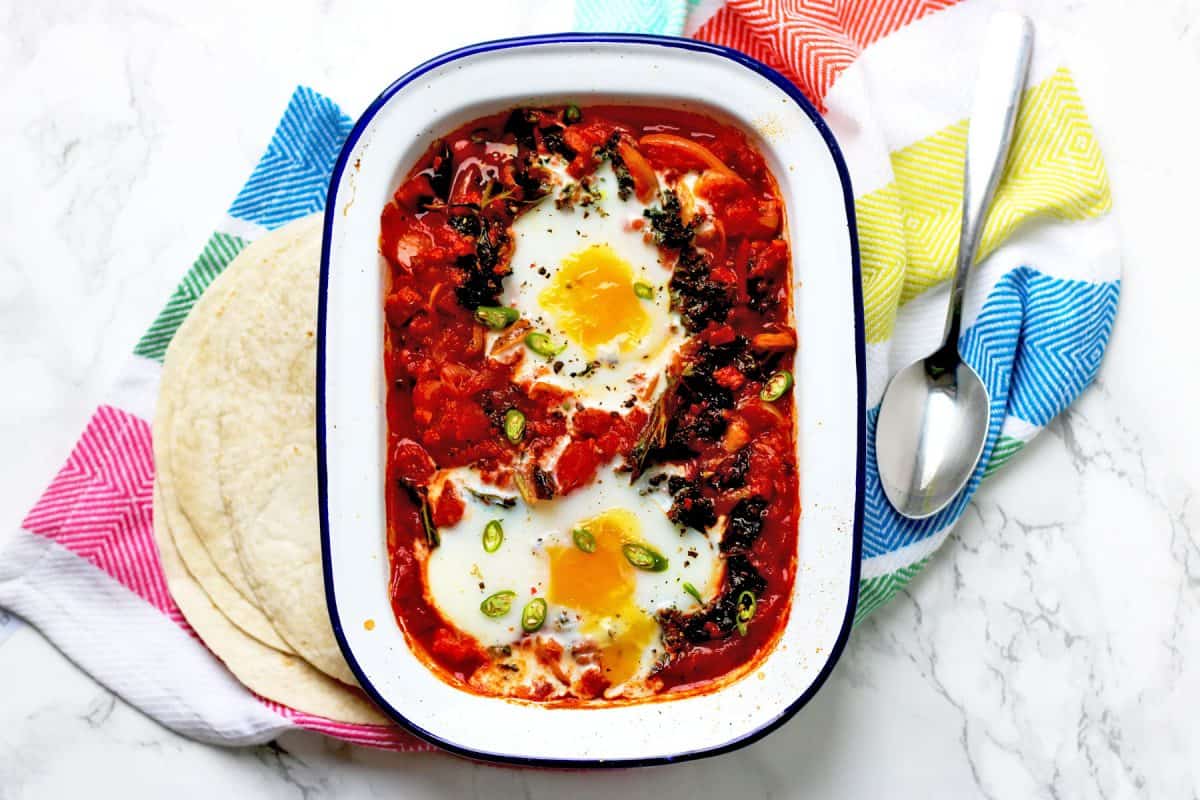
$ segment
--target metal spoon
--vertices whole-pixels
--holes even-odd
[[[876,428],[876,451],[879,475],[886,496],[899,513],[913,519],[927,518],[946,507],[968,482],[983,451],[989,427],[990,401],[988,390],[979,375],[961,360],[958,349],[965,282],[976,257],[988,208],[1004,168],[1020,100],[1028,72],[1034,37],[1032,23],[1022,15],[997,14],[989,23],[978,72],[969,126],[964,178],[964,204],[959,252],[942,344],[936,352],[903,368],[890,382],[883,397]]]

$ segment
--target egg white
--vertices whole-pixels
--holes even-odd
[[[618,198],[616,177],[607,161],[591,177],[596,202],[588,206],[558,208],[554,200],[562,186],[574,182],[560,160],[552,160],[546,165],[554,174],[558,187],[548,198],[522,214],[512,226],[514,248],[511,260],[512,273],[506,280],[501,302],[516,309],[539,330],[549,333],[557,343],[566,343],[566,349],[552,359],[528,353],[517,373],[518,380],[540,380],[574,393],[589,406],[617,410],[633,396],[644,406],[654,401],[648,385],[660,391],[662,383],[654,380],[666,368],[685,336],[678,315],[671,311],[667,285],[672,271],[655,244],[631,225],[644,220],[643,213],[648,207],[633,196],[623,201]],[[654,286],[653,298],[640,301],[650,320],[649,331],[635,342],[619,336],[597,349],[592,358],[577,344],[555,330],[554,316],[540,305],[538,298],[566,259],[594,245],[607,245],[633,270],[634,280]],[[562,362],[556,371],[552,364]]]
[[[715,594],[721,584],[721,565],[715,541],[694,530],[682,531],[665,516],[671,500],[664,490],[649,491],[644,478],[631,486],[626,475],[603,469],[588,489],[530,506],[518,500],[511,510],[484,503],[466,491],[466,487],[495,494],[497,490],[482,483],[473,469],[461,468],[445,472],[467,505],[462,520],[453,526],[440,529],[441,544],[431,552],[426,565],[426,585],[430,598],[449,622],[489,647],[514,643],[524,635],[519,622],[522,608],[532,597],[546,597],[550,581],[548,546],[573,546],[571,532],[581,521],[618,507],[637,515],[643,540],[669,559],[664,572],[635,571],[634,603],[648,615],[672,606],[688,611],[698,609],[698,604],[682,587],[688,581],[706,598]],[[575,610],[549,603],[547,621],[538,634],[555,640],[566,649],[588,637],[583,631],[596,631],[621,624],[612,620],[594,619]],[[492,619],[481,612],[480,603],[495,592],[512,589],[517,595],[508,614]],[[483,527],[492,519],[500,520],[504,531],[503,543],[495,553],[485,553],[482,544]],[[655,639],[643,654],[640,675],[647,674],[660,643]]]

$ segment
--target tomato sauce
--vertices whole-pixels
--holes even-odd
[[[705,613],[662,618],[667,654],[652,678],[667,696],[713,688],[728,676],[740,675],[770,649],[786,622],[794,576],[799,511],[793,405],[790,393],[767,400],[767,377],[789,367],[796,340],[791,327],[790,264],[779,191],[760,155],[741,132],[698,114],[659,108],[600,106],[524,109],[474,120],[436,141],[415,165],[381,214],[380,249],[389,266],[384,357],[387,382],[388,458],[387,511],[393,609],[413,648],[446,679],[466,688],[473,672],[490,659],[488,651],[448,622],[426,595],[421,568],[441,526],[454,525],[463,515],[463,499],[452,485],[430,503],[424,489],[436,470],[470,465],[499,488],[532,492],[542,498],[586,490],[599,468],[616,457],[656,460],[683,466],[688,486],[672,484],[673,513],[740,520],[744,542],[727,537],[730,577],[753,596],[752,618],[730,630],[731,599],[719,597]],[[516,379],[527,323],[504,326],[489,347],[487,309],[497,305],[512,248],[510,230],[515,217],[540,198],[545,177],[529,157],[554,153],[569,160],[569,174],[580,179],[611,158],[622,186],[643,201],[658,196],[664,212],[647,223],[662,248],[678,260],[671,298],[690,335],[677,367],[668,410],[631,407],[618,413],[585,407],[549,383],[520,384]],[[712,221],[691,228],[656,190],[656,173],[671,176],[700,169],[695,192],[711,209]],[[519,464],[548,451],[568,436],[551,473],[522,474]],[[525,435],[516,445],[505,436],[504,415],[512,408],[523,414]],[[655,412],[669,415],[666,437],[643,448]]]

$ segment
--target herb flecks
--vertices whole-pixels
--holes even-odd
[[[603,146],[598,149],[596,154],[600,159],[609,161],[617,179],[618,189],[618,196],[621,201],[627,201],[632,195],[635,188],[635,183],[628,167],[619,152],[618,147],[622,135],[620,131],[616,131]]]
[[[650,222],[652,233],[657,244],[663,247],[678,250],[688,246],[693,242],[695,232],[693,223],[684,223],[682,219],[682,208],[676,192],[667,189],[662,192],[662,201],[659,207],[647,209],[642,213]]]

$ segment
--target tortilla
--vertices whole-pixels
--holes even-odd
[[[205,644],[226,666],[242,684],[260,696],[299,711],[346,723],[383,725],[391,723],[357,690],[352,689],[326,676],[299,658],[265,646],[236,627],[214,606],[198,583],[186,569],[175,546],[175,538],[166,514],[160,513],[164,499],[161,484],[156,479],[154,501],[154,534],[159,547],[164,573],[172,596],[190,625]]]
[[[304,658],[323,672],[344,682],[354,684],[355,680],[341,653],[333,633],[325,600],[317,505],[315,453],[310,447],[305,455],[283,473],[270,499],[250,528],[252,535],[239,535],[239,547],[247,572],[264,609],[286,641]]]
[[[287,226],[287,238],[278,237],[269,250],[256,255],[271,266],[257,286],[253,301],[226,315],[209,337],[209,346],[224,355],[223,369],[209,379],[201,375],[199,391],[212,394],[202,402],[216,418],[217,476],[225,512],[244,576],[259,606],[295,652],[326,674],[353,685],[354,679],[335,639],[327,611],[318,520],[315,439],[316,308],[321,234],[319,215]]]
[[[247,389],[243,371],[231,372],[227,367],[229,340],[235,334],[243,319],[257,313],[262,284],[270,279],[280,257],[295,239],[297,227],[310,225],[310,217],[267,235],[247,246],[229,266],[244,274],[213,313],[202,333],[186,351],[181,345],[178,352],[185,363],[179,380],[163,383],[160,392],[173,407],[177,422],[168,433],[170,462],[178,504],[218,569],[244,598],[253,602],[255,598],[238,556],[231,522],[222,499],[218,471],[220,415]],[[189,320],[197,316],[194,308]]]
[[[156,495],[155,516],[165,518],[179,557],[196,582],[233,625],[263,644],[285,653],[293,652],[279,635],[264,613],[245,596],[239,593],[214,563],[179,504],[173,474],[171,444],[175,418],[174,387],[180,385],[191,355],[204,339],[210,323],[221,314],[227,300],[248,273],[248,262],[234,261],[208,288],[197,302],[172,339],[164,361],[153,428],[153,443],[156,466],[156,480],[161,498]]]

